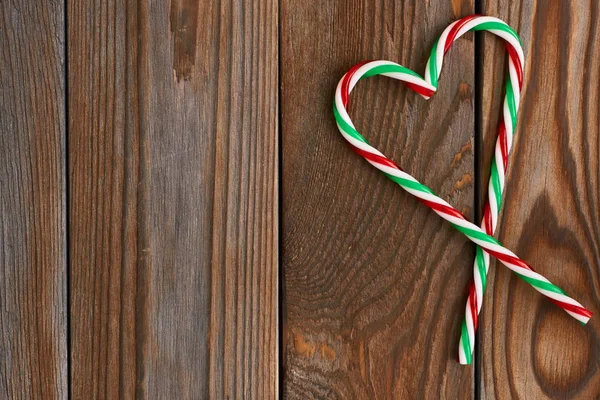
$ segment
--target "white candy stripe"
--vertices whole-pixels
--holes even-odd
[[[507,99],[505,100],[503,104],[503,118],[505,125],[506,131],[509,132],[513,132],[513,126]]]
[[[406,82],[413,83],[431,90],[435,92],[437,89],[427,82],[422,79],[410,74],[395,72],[385,73],[381,74],[381,75]]]
[[[580,307],[583,307],[580,303],[569,297],[563,294],[545,290],[546,289],[539,289],[539,292],[545,295],[546,296],[565,303]]]

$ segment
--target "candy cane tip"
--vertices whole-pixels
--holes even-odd
[[[461,365],[468,365],[472,364],[472,360],[467,359],[466,355],[462,352],[464,351],[459,351],[459,354],[456,361]]]
[[[576,317],[576,319],[584,325],[587,324],[593,315],[593,313],[589,310],[582,307],[582,308],[579,312]]]

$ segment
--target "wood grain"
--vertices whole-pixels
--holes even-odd
[[[64,9],[62,1],[48,1],[43,8],[26,1],[7,0],[0,3],[0,398],[23,399],[39,399],[66,398],[68,389],[67,356],[67,292],[65,198],[65,146]]]
[[[509,248],[595,313],[588,326],[583,327],[499,264],[492,263],[489,290],[485,297],[481,335],[482,349],[482,398],[519,398],[523,399],[564,398],[592,399],[600,397],[600,350],[598,313],[600,308],[600,167],[598,155],[600,148],[600,68],[600,22],[597,2],[554,2],[528,1],[523,3],[487,0],[483,12],[503,19],[520,32],[526,56],[525,81],[517,133],[509,165],[504,210],[499,223],[499,238]],[[504,49],[499,40],[486,36],[483,57],[483,123],[487,153],[483,165],[488,167],[499,115],[501,82],[506,74]]]
[[[277,1],[242,1],[204,2],[176,0],[170,2],[119,0],[115,2],[69,0],[69,147],[72,321],[72,385],[74,398],[274,398],[278,390],[277,351],[277,293],[278,177]]]
[[[284,394],[289,399],[326,398],[354,399],[379,398],[471,398],[473,394],[473,370],[456,364],[457,343],[474,253],[473,246],[445,222],[352,152],[336,129],[330,109],[337,80],[354,64],[365,59],[390,59],[422,73],[433,41],[451,21],[474,12],[471,1],[418,2],[358,1],[346,2],[306,0],[302,2],[282,1],[281,35],[282,137],[283,154],[282,191],[283,218],[282,259],[285,277]],[[474,59],[472,34],[457,42],[447,58],[438,93],[428,103],[399,83],[383,78],[373,78],[359,84],[352,96],[350,113],[356,125],[375,146],[468,215],[473,215],[473,107]]]

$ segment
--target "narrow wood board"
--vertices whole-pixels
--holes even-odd
[[[282,260],[285,279],[284,359],[283,393],[289,399],[327,398],[354,399],[381,398],[471,398],[473,394],[473,369],[456,364],[460,324],[463,320],[467,285],[472,273],[474,248],[466,238],[351,151],[336,128],[331,110],[335,86],[341,77],[354,63],[370,59],[389,59],[422,73],[433,42],[450,22],[474,12],[472,1],[415,2],[359,1],[344,2],[307,0],[301,2],[281,1],[281,104],[283,160],[282,181]],[[438,93],[428,102],[399,83],[386,78],[372,78],[360,83],[351,97],[350,116],[372,144],[472,218],[474,198],[473,177],[473,98],[474,68],[473,34],[468,34],[454,45],[446,59]]]
[[[587,326],[582,326],[498,263],[492,262],[488,289],[484,299],[480,338],[482,345],[481,399],[532,398],[599,398],[600,392],[599,359],[600,263],[600,112],[600,23],[598,2],[490,1],[485,2],[483,12],[501,18],[518,31],[521,36],[526,57],[525,75],[518,127],[509,164],[503,212],[500,217],[498,234],[501,241],[541,273],[596,314]],[[484,39],[483,64],[483,121],[486,156],[482,157],[483,167],[488,169],[500,113],[503,82],[507,72],[504,47],[500,40],[488,34]],[[487,187],[487,174],[484,175],[481,188]]]
[[[72,388],[74,398],[274,398],[278,390],[277,343],[278,128],[277,1],[202,2],[183,0],[160,2],[69,0],[69,148],[71,260]]]
[[[31,399],[66,398],[68,390],[67,341],[67,303],[65,146],[64,7],[62,1],[47,1],[42,8],[33,2],[14,0],[0,2],[0,398],[24,398]]]

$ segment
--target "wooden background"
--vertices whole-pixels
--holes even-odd
[[[0,398],[313,399],[508,399],[592,399],[600,397],[600,324],[597,317],[582,327],[499,264],[492,262],[474,366],[462,367],[454,361],[475,248],[469,241],[354,154],[337,132],[330,109],[336,82],[349,67],[364,59],[390,59],[422,72],[433,41],[451,21],[476,12],[500,17],[520,33],[526,55],[525,86],[498,233],[501,241],[597,314],[600,310],[600,8],[596,1],[442,0],[438,1],[340,0],[169,0],[51,0],[41,3],[24,0],[0,1]],[[374,78],[361,83],[353,94],[350,114],[371,142],[471,218],[481,218],[506,69],[503,43],[490,35],[469,33],[454,45],[446,61],[438,93],[428,102],[388,78]]]

